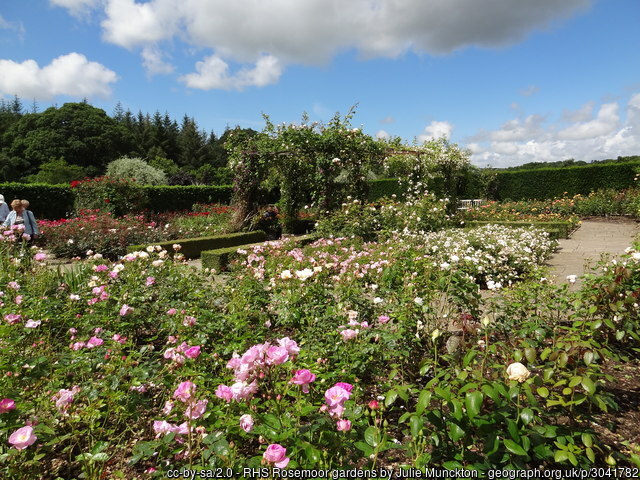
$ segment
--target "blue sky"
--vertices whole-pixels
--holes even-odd
[[[443,135],[472,151],[475,165],[510,166],[532,161],[552,161],[570,158],[589,160],[640,154],[640,0],[313,0],[4,0],[0,5],[0,96],[20,95],[27,105],[35,98],[40,108],[84,98],[111,114],[117,101],[134,112],[166,112],[178,120],[185,114],[194,117],[203,128],[221,134],[227,126],[263,128],[262,113],[266,113],[276,122],[297,122],[305,111],[313,120],[328,121],[336,111],[344,113],[357,102],[359,111],[352,122],[374,136],[399,136],[411,143]]]

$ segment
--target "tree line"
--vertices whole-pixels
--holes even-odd
[[[121,157],[138,157],[165,174],[170,184],[178,185],[201,184],[231,184],[231,173],[227,167],[228,155],[224,146],[231,131],[241,131],[248,136],[257,133],[250,129],[228,129],[220,136],[200,128],[195,119],[186,115],[179,121],[157,111],[152,115],[139,111],[137,115],[117,104],[112,116],[85,101],[53,106],[39,113],[35,103],[27,110],[18,96],[8,101],[0,98],[0,182],[26,182],[65,183],[82,178],[103,175],[109,163]]]

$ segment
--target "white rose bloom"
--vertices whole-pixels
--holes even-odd
[[[292,274],[290,270],[285,270],[280,274],[280,278],[283,279],[290,279],[292,278]]]
[[[521,363],[517,362],[509,365],[507,369],[507,373],[510,380],[516,380],[521,383],[525,381],[531,375],[530,371]]]

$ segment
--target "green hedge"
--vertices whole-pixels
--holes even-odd
[[[219,272],[226,270],[231,261],[239,256],[238,249],[249,249],[254,243],[225,248],[221,248],[213,250],[203,251],[201,255],[202,264],[202,268],[211,268]],[[295,244],[300,247],[312,242],[315,238],[311,235],[305,235],[294,239]]]
[[[601,189],[609,188],[620,190],[634,186],[635,170],[640,167],[640,161],[598,164],[560,168],[546,168],[527,170],[499,172],[497,176],[497,200],[509,200],[544,199],[563,196],[565,192],[569,195],[586,194]]]
[[[160,212],[186,210],[191,210],[193,204],[198,203],[208,204],[215,203],[229,204],[233,190],[233,186],[229,185],[213,186],[144,186],[149,202],[150,209],[156,212]]]
[[[551,238],[557,239],[562,238],[569,238],[569,236],[573,230],[573,225],[569,222],[535,222],[513,221],[467,221],[464,226],[469,228],[478,227],[491,224],[501,225],[514,228],[533,226],[544,230],[549,233]]]
[[[266,240],[266,234],[262,231],[259,230],[251,232],[243,232],[206,237],[189,239],[179,239],[165,242],[153,243],[153,245],[159,245],[168,251],[173,253],[173,245],[178,243],[182,247],[180,251],[187,259],[199,258],[203,251],[237,246],[252,243],[262,242]],[[148,245],[133,245],[127,247],[127,252],[132,252],[145,249]]]
[[[37,219],[58,219],[67,217],[73,210],[74,196],[69,185],[60,185],[12,183],[0,183],[0,194],[4,195],[5,200],[9,205],[13,199],[27,199],[30,203],[29,210],[32,211]]]
[[[373,180],[369,182],[369,186],[368,201],[373,202],[384,197],[390,197],[395,194],[399,198],[404,197],[404,191],[399,184],[398,179],[392,178]]]

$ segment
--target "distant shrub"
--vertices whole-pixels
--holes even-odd
[[[139,158],[122,157],[109,163],[106,170],[106,176],[115,179],[133,179],[138,183],[142,185],[167,185],[167,178],[165,174],[162,170],[153,167],[143,160]]]
[[[142,210],[147,207],[148,197],[145,189],[136,182],[126,179],[114,179],[107,177],[97,177],[78,181],[71,182],[71,186],[75,196],[74,209],[78,212],[82,210],[98,210],[119,216]]]

